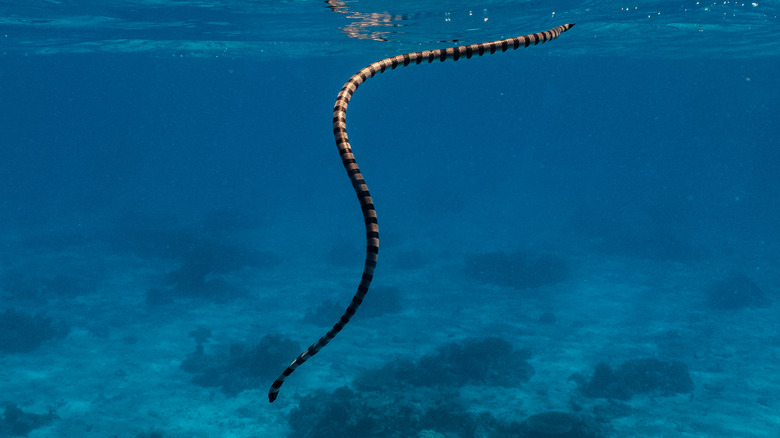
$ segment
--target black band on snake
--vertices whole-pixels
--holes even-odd
[[[547,31],[498,41],[404,54],[384,59],[369,65],[350,78],[339,92],[334,106],[333,119],[333,131],[341,159],[357,195],[362,211],[365,223],[367,244],[365,262],[362,277],[351,302],[336,324],[316,342],[310,346],[293,361],[272,384],[268,394],[270,403],[275,400],[284,381],[292,372],[322,349],[345,327],[362,303],[369,289],[377,262],[379,243],[377,216],[371,196],[353,155],[346,131],[346,111],[351,97],[357,88],[369,78],[388,69],[437,60],[444,61],[450,59],[454,61],[464,58],[470,58],[475,55],[480,56],[538,44],[557,38],[560,34],[570,29],[575,24],[564,24]]]

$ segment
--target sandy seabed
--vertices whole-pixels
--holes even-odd
[[[306,346],[324,332],[322,327],[302,321],[303,312],[328,298],[347,304],[359,275],[359,260],[354,268],[312,263],[303,272],[298,264],[283,260],[271,268],[240,269],[222,277],[246,293],[219,303],[180,297],[167,305],[149,306],[145,294],[176,266],[169,262],[107,252],[88,246],[5,255],[5,273],[27,271],[40,277],[62,274],[84,279],[75,283],[84,289],[60,294],[52,288],[39,296],[18,294],[7,281],[2,292],[5,307],[30,313],[42,312],[71,327],[66,338],[45,344],[31,352],[0,355],[0,402],[15,404],[27,413],[56,413],[55,421],[29,432],[30,437],[74,436],[141,437],[160,431],[167,437],[282,437],[291,433],[287,416],[301,397],[315,390],[332,390],[347,384],[362,370],[379,367],[392,358],[414,358],[446,343],[474,337],[497,336],[532,352],[533,377],[520,387],[467,385],[458,390],[461,403],[471,412],[486,412],[503,421],[521,421],[533,413],[550,410],[589,412],[611,405],[609,400],[584,398],[571,375],[591,375],[596,364],[603,361],[614,367],[629,359],[650,357],[687,363],[695,388],[690,394],[640,394],[618,404],[624,413],[612,416],[604,426],[605,436],[662,437],[772,437],[780,431],[780,323],[776,308],[780,272],[760,257],[750,261],[702,260],[686,263],[589,254],[567,255],[573,267],[569,280],[534,290],[521,290],[477,283],[462,276],[462,258],[442,256],[417,269],[381,268],[374,283],[396,287],[401,291],[402,312],[356,320],[318,355],[289,378],[275,404],[268,404],[265,386],[228,396],[217,388],[197,386],[179,364],[196,348],[190,332],[200,325],[212,330],[206,347],[215,348],[235,342],[256,342],[268,333],[280,333]],[[702,291],[710,281],[736,269],[734,265],[760,273],[758,282],[776,302],[770,307],[718,312],[705,306]],[[546,311],[554,316],[554,322],[539,319]]]

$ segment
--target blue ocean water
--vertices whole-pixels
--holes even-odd
[[[0,436],[240,437],[441,437],[776,436],[780,427],[780,324],[776,315],[780,292],[780,129],[780,35],[778,2],[560,2],[555,5],[496,0],[483,2],[282,1],[0,1],[0,203]],[[267,402],[268,386],[292,359],[337,321],[360,281],[365,245],[363,218],[332,137],[333,101],[347,78],[371,62],[400,53],[501,39],[546,30],[569,21],[578,24],[555,41],[503,54],[389,70],[362,84],[350,103],[347,124],[353,149],[376,205],[382,240],[376,276],[363,306],[344,331],[289,378],[274,405]]]

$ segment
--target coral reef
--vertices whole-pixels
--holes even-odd
[[[174,298],[178,297],[185,298],[198,298],[216,302],[226,302],[245,294],[241,289],[231,284],[218,274],[223,274],[214,263],[215,259],[207,255],[201,255],[193,254],[181,263],[179,267],[168,274],[162,287],[158,290]],[[150,296],[147,292],[147,303],[150,303]]]
[[[724,279],[709,284],[705,289],[705,294],[707,299],[708,305],[712,308],[723,310],[736,310],[749,307],[758,308],[763,308],[771,306],[771,301],[757,285],[749,278],[743,274],[735,273]]]
[[[165,434],[163,430],[157,429],[150,429],[150,430],[139,433],[136,437],[137,438],[164,438]]]
[[[160,259],[176,263],[177,267],[168,273],[160,284],[149,289],[146,294],[146,303],[151,306],[170,304],[177,298],[193,298],[224,302],[243,295],[244,291],[228,282],[227,274],[247,268],[265,268],[275,265],[278,261],[274,255],[266,251],[257,250],[246,244],[246,220],[236,215],[217,212],[207,217],[204,224],[196,228],[175,225],[175,221],[133,217],[126,218],[118,227],[113,236],[114,249],[131,253],[145,258]]]
[[[244,291],[228,282],[224,275],[245,267],[263,265],[262,256],[240,248],[211,242],[199,244],[178,255],[180,259],[179,266],[166,275],[161,285],[148,289],[146,295],[146,303],[151,306],[170,304],[177,298],[190,298],[203,299],[215,302],[225,302],[244,295]]]
[[[519,251],[511,253],[497,252],[471,255],[466,258],[465,273],[470,277],[484,283],[521,289],[535,288],[557,284],[568,278],[570,270],[566,261],[560,257],[552,254],[534,254]]]
[[[202,344],[210,338],[212,334],[211,329],[203,325],[200,325],[195,329],[189,332],[188,335],[193,338],[196,342],[196,344]]]
[[[580,418],[570,413],[557,411],[548,411],[529,416],[526,420],[521,423],[522,437],[533,438],[545,438],[549,437],[572,438],[582,438],[594,436],[589,429]]]
[[[458,343],[449,343],[442,346],[434,353],[422,356],[418,361],[400,360],[388,362],[382,368],[364,371],[355,380],[356,387],[363,389],[378,389],[385,387],[405,384],[420,387],[447,387],[471,384],[504,385],[518,385],[528,380],[533,374],[533,369],[527,362],[531,355],[528,350],[517,350],[507,341],[494,337],[467,339]]]
[[[51,411],[46,414],[37,414],[25,412],[15,404],[11,403],[6,403],[0,426],[0,437],[6,437],[27,436],[33,430],[49,425],[58,417]]]
[[[0,314],[0,353],[21,353],[33,351],[46,342],[63,338],[68,334],[69,327],[42,314],[31,315],[13,310],[8,308],[4,313]]]
[[[414,400],[402,392],[393,392],[386,394],[357,392],[343,386],[330,393],[318,392],[300,399],[298,406],[291,411],[289,418],[291,429],[290,437],[305,438],[363,438],[367,437],[388,438],[425,436],[472,437],[476,433],[478,416],[467,411],[447,392],[431,391],[423,404],[418,400]]]
[[[603,399],[603,401],[594,403],[591,409],[594,420],[600,423],[605,424],[618,418],[628,417],[634,414],[633,409],[628,402],[614,399]]]
[[[375,318],[387,314],[391,314],[400,312],[402,308],[401,303],[401,295],[398,288],[385,286],[377,286],[371,289],[369,298],[365,300],[358,311],[355,316],[355,320]],[[332,300],[325,300],[319,306],[308,309],[302,318],[302,321],[320,326],[332,326],[338,319],[346,308],[348,302],[342,303],[338,303]]]
[[[291,431],[288,437],[305,438],[362,438],[366,437],[389,438],[406,437],[429,438],[463,438],[479,436],[493,438],[597,438],[602,436],[600,429],[591,421],[570,413],[554,411],[538,413],[521,422],[505,422],[486,412],[480,413],[471,412],[463,407],[455,393],[438,389],[426,389],[411,392],[402,390],[374,392],[358,392],[343,386],[329,393],[320,391],[300,399],[298,406],[292,410],[289,416]]]
[[[242,391],[267,385],[268,380],[273,378],[288,364],[291,357],[295,357],[300,351],[300,345],[275,333],[264,336],[257,345],[238,343],[232,344],[227,352],[211,354],[206,353],[203,343],[198,343],[194,352],[189,355],[180,365],[182,369],[195,375],[192,380],[194,384],[206,387],[219,387],[226,396],[234,396]]]
[[[599,363],[589,379],[579,379],[580,390],[586,397],[595,398],[605,398],[621,400],[627,400],[638,394],[653,393],[668,396],[675,394],[692,392],[694,386],[687,366],[683,363],[675,361],[664,362],[653,358],[627,360],[617,370],[604,363]]]
[[[499,424],[490,436],[492,438],[597,438],[602,435],[598,428],[574,414],[560,411],[548,411],[531,415],[520,423],[511,423],[507,425]]]
[[[481,437],[492,438],[597,438],[601,436],[593,420],[569,413],[553,411],[536,414],[521,422],[498,419],[488,412],[474,412],[463,407],[459,395],[463,385],[505,385],[515,389],[517,385],[528,380],[534,371],[526,361],[530,356],[527,350],[515,350],[509,342],[495,337],[471,339],[445,344],[416,361],[391,361],[381,368],[366,371],[353,381],[353,388],[343,387],[330,392],[319,391],[301,398],[297,407],[292,410],[288,418],[291,429],[289,437],[318,438],[384,437],[451,438]]]

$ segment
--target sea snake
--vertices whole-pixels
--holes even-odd
[[[301,365],[316,354],[336,336],[348,323],[363,301],[369,289],[377,262],[379,243],[377,216],[371,196],[353,155],[346,131],[346,112],[350,99],[357,88],[368,79],[388,69],[394,69],[400,65],[404,66],[437,60],[444,61],[450,59],[454,61],[476,55],[491,54],[542,43],[556,38],[562,33],[570,29],[575,24],[565,24],[543,32],[490,42],[440,49],[409,53],[388,58],[372,63],[351,77],[345,84],[336,98],[333,115],[333,132],[342,162],[359,200],[365,224],[367,242],[364,269],[356,292],[347,308],[338,321],[326,334],[300,354],[279,376],[273,383],[268,394],[269,401],[273,402],[286,378]]]

